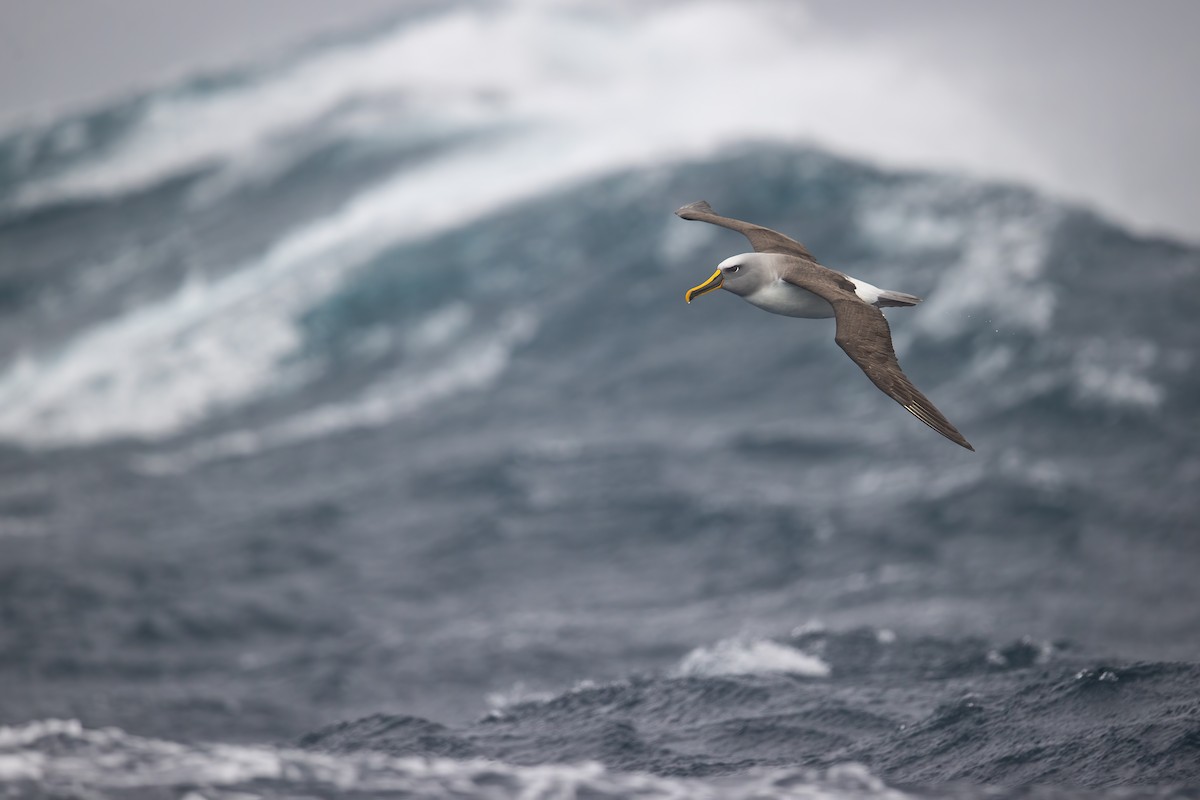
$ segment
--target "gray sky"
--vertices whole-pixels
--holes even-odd
[[[1195,86],[1200,79],[1200,48],[1193,43],[1200,26],[1200,1],[1154,0],[1135,4],[1110,0],[1009,0],[1001,4],[952,0],[807,0],[811,23],[839,40],[889,51],[947,77],[996,112],[1036,151],[1044,165],[1032,180],[1053,193],[1094,204],[1143,230],[1165,231],[1200,242],[1200,104]],[[0,0],[0,126],[85,105],[204,66],[218,66],[275,50],[323,31],[352,27],[389,10],[409,6],[406,0],[89,0]]]
[[[394,9],[412,5],[402,0],[109,0],[0,0],[0,125],[31,115],[43,115],[62,108],[91,104],[108,96],[158,82],[199,67],[223,65],[271,52],[324,31],[346,30]]]
[[[831,27],[902,50],[950,74],[992,106],[999,108],[1056,166],[1058,174],[1048,181],[1056,192],[1099,202],[1110,208],[1120,204],[1122,216],[1148,229],[1166,230],[1200,242],[1200,46],[1200,3],[1193,0],[1151,0],[1137,3],[1108,0],[1012,0],[985,3],[966,0],[919,0],[864,2],[833,0],[810,0],[818,18]]]

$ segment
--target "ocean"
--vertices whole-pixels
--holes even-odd
[[[671,56],[668,33],[721,19],[722,7],[670,6],[634,27],[619,13],[458,2],[428,5],[374,27],[6,131],[0,143],[0,796],[229,799],[234,797],[685,798],[1195,797],[1200,791],[1200,505],[1199,248],[1145,234],[1025,186],[877,163],[788,136],[797,108],[749,121],[737,112],[755,96],[650,115],[672,83],[644,81],[638,66]],[[833,342],[833,321],[776,318],[720,292],[685,305],[682,294],[747,245],[739,235],[672,215],[698,200],[799,238],[828,266],[926,301],[887,312],[903,368],[979,451],[955,448],[876,390]],[[492,35],[507,42],[485,69],[437,61],[451,47],[485,47]]]

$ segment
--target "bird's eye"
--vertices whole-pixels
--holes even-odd
[[[726,269],[727,274],[732,274],[738,272],[741,267],[737,265],[732,266]]]

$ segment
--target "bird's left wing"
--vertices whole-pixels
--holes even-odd
[[[815,258],[802,244],[776,231],[747,222],[717,215],[706,201],[698,201],[678,209],[675,214],[684,219],[703,221],[742,233],[749,241],[756,252],[784,254],[797,257],[815,263]]]
[[[895,354],[887,321],[879,310],[857,299],[842,298],[833,303],[836,319],[836,342],[877,387],[928,426],[950,440],[969,450],[975,449],[937,408],[915,387],[903,372]]]
[[[852,291],[848,292],[834,276],[841,278],[840,274],[820,268],[819,272],[806,265],[796,264],[780,277],[786,281],[819,295],[832,305],[836,319],[835,341],[879,389],[889,396],[926,425],[962,447],[974,451],[973,447],[937,408],[914,386],[901,369],[891,339],[890,328],[883,314],[875,307],[862,301]]]

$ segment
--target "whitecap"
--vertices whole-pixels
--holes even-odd
[[[52,736],[60,736],[76,737],[82,735],[84,729],[80,721],[73,719],[53,719],[37,720],[23,724],[11,726],[0,726],[0,749],[10,749],[25,746],[44,738]]]
[[[1094,338],[1076,349],[1072,358],[1074,384],[1077,394],[1084,402],[1113,407],[1147,411],[1160,407],[1166,398],[1166,390],[1150,378],[1148,372],[1160,362],[1159,347],[1154,342],[1130,337]]]
[[[507,366],[515,347],[532,335],[536,323],[529,314],[514,314],[484,338],[465,341],[455,354],[424,373],[400,372],[373,384],[363,393],[351,399],[318,406],[284,418],[257,429],[239,429],[198,441],[180,449],[135,457],[132,464],[136,470],[149,475],[179,474],[202,464],[229,458],[249,456],[347,431],[381,427],[462,393],[481,390],[496,381]]]
[[[990,326],[997,333],[1016,331],[1043,334],[1050,330],[1058,297],[1044,274],[1052,236],[1063,216],[1060,206],[1029,196],[1025,208],[1014,208],[987,196],[988,187],[955,178],[925,177],[864,193],[859,202],[856,219],[865,236],[883,251],[901,251],[911,256],[948,249],[958,252],[958,258],[937,279],[921,307],[922,313],[908,328],[939,341]]]
[[[677,674],[685,676],[708,676],[769,673],[775,672],[795,674],[815,678],[829,677],[832,672],[831,667],[821,659],[797,649],[767,639],[752,639],[732,638],[720,641],[713,645],[695,648],[683,658],[676,670]]]

